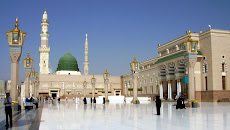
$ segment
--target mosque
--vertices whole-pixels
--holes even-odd
[[[177,96],[183,96],[189,100],[193,100],[213,102],[230,99],[230,75],[228,72],[228,63],[230,63],[230,54],[228,49],[230,48],[230,30],[210,29],[203,32],[201,29],[200,33],[187,31],[186,34],[172,40],[164,44],[159,44],[157,49],[158,53],[157,57],[144,61],[140,63],[140,70],[137,79],[138,97],[152,97],[152,99],[159,94],[161,99],[172,100]],[[51,74],[49,71],[49,58],[50,48],[48,45],[48,41],[49,35],[48,30],[49,24],[46,9],[43,15],[41,26],[42,27],[41,38],[41,45],[39,49],[40,55],[40,61],[39,68],[40,66],[39,85],[39,96],[48,96],[65,98],[66,97],[70,97],[83,96],[83,83],[84,81],[88,82],[86,92],[87,97],[92,97],[92,85],[90,81],[94,76],[96,79],[95,92],[96,96],[105,94],[105,85],[103,75],[89,75],[88,46],[88,38],[86,33],[84,59],[84,74],[82,74],[78,67],[78,63],[75,57],[68,52],[62,57],[60,59],[55,74]],[[108,90],[109,96],[117,96],[122,95],[129,96],[133,96],[133,77],[131,72],[120,76],[111,76],[109,81]]]
[[[100,95],[104,95],[105,93],[104,87],[105,87],[103,75],[89,75],[89,71],[88,50],[88,42],[87,35],[86,33],[85,48],[85,55],[84,70],[84,74],[81,73],[78,67],[78,63],[76,58],[69,52],[68,52],[63,56],[60,58],[57,69],[55,74],[51,74],[49,70],[49,58],[50,48],[48,44],[48,40],[49,36],[48,29],[49,25],[48,20],[48,16],[46,11],[45,9],[43,16],[41,25],[42,29],[40,36],[41,36],[41,46],[39,47],[40,59],[39,68],[40,66],[39,85],[39,96],[45,96],[58,97],[63,98],[68,97],[70,98],[78,96],[83,96],[84,91],[83,86],[83,82],[86,81],[87,83],[86,92],[86,96],[91,97],[92,97],[92,94],[93,90],[91,80],[93,77],[96,78],[95,91],[95,96]],[[121,77],[119,76],[110,76],[109,80],[108,89],[108,95],[110,96],[121,95]]]

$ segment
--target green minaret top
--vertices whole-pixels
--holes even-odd
[[[78,64],[76,58],[69,53],[69,50],[65,55],[61,57],[59,61],[57,70],[55,71],[79,71]]]

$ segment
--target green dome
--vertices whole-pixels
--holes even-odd
[[[68,71],[79,71],[78,64],[76,58],[72,56],[68,51],[64,56],[60,58],[58,65],[57,71],[63,71],[61,70]]]

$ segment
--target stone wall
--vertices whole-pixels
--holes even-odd
[[[204,102],[217,102],[217,101],[222,99],[223,98],[229,98],[230,100],[230,90],[217,90],[215,91],[196,91],[196,100]]]

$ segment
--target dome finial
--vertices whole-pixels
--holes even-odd
[[[188,35],[189,39],[191,39],[191,30],[189,28]]]
[[[29,55],[29,50],[27,53],[27,58],[29,58],[30,54]]]
[[[18,29],[18,25],[19,27],[18,22],[18,17],[16,17],[16,20],[15,29]]]
[[[69,53],[69,50],[67,50],[67,53]]]
[[[86,31],[86,39],[87,41],[87,36],[88,36]]]

